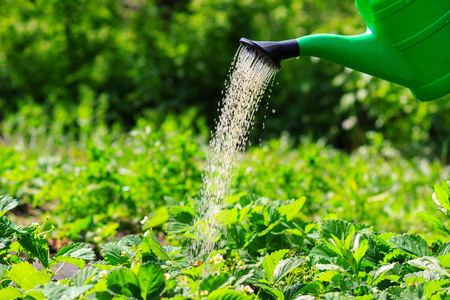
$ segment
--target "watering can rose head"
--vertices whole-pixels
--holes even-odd
[[[312,56],[319,57],[409,88],[416,98],[425,101],[438,99],[450,93],[450,0],[356,0],[356,5],[368,28],[365,33],[353,36],[344,36],[329,34],[321,34],[305,36],[292,40],[277,42],[256,42],[241,38],[241,43],[247,47],[251,47],[270,58],[279,69],[281,60],[299,56]]]

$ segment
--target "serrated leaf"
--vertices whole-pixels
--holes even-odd
[[[159,242],[152,229],[149,229],[149,234],[144,238],[143,243],[144,244],[148,246],[148,247],[156,256],[165,261],[171,261],[177,265],[180,269],[183,269],[176,261],[169,256]]]
[[[429,281],[424,283],[425,287],[425,296],[429,297],[433,294],[439,290],[444,287],[447,287],[449,282],[447,281],[449,280],[439,280],[437,281]]]
[[[64,256],[86,260],[94,260],[96,256],[95,257],[95,253],[90,247],[83,243],[74,243],[63,247],[58,252],[54,257]]]
[[[343,239],[345,240],[349,234],[353,225],[349,222],[344,220],[339,220],[332,219],[330,220],[326,220],[322,222],[321,227],[321,234],[324,239],[329,240],[333,235],[339,239]]]
[[[122,256],[122,251],[125,251],[125,248],[120,246],[116,243],[110,243],[106,244],[99,245],[102,250],[102,254],[105,260],[112,265],[120,265],[124,264],[128,261],[128,257],[126,256]]]
[[[437,251],[436,252],[436,256],[442,256],[450,253],[450,242],[446,242],[439,246],[439,247]]]
[[[285,300],[284,294],[281,291],[266,285],[260,285],[259,287],[265,291],[269,294],[273,296],[275,299],[280,300]]]
[[[2,216],[8,211],[18,206],[19,205],[19,201],[11,197],[3,195],[1,195],[0,198],[0,216]]]
[[[428,246],[427,242],[421,236],[412,234],[404,234],[391,237],[388,242],[392,244],[396,248],[400,250],[416,257],[421,257],[430,255],[431,251]]]
[[[87,284],[90,279],[98,273],[100,269],[95,267],[89,267],[91,268],[87,268],[80,270],[72,276],[71,281],[72,284],[76,286],[81,286]]]
[[[270,282],[272,278],[275,269],[279,262],[285,255],[290,250],[284,249],[272,253],[264,258],[261,264],[265,274],[265,278]]]
[[[222,287],[228,283],[230,278],[229,274],[223,273],[219,275],[213,274],[211,274],[205,278],[200,282],[199,289],[201,291],[206,290],[209,292],[211,292]]]
[[[306,285],[304,284],[293,284],[295,285],[290,285],[283,289],[283,293],[285,298],[285,300],[289,300],[300,299],[296,297],[300,292],[300,290]]]
[[[340,266],[333,264],[316,264],[314,267],[320,270],[331,271],[336,271],[340,273],[346,273],[346,271]]]
[[[15,287],[8,287],[6,288],[0,289],[0,299],[5,300],[13,300],[17,299],[22,298],[22,293]]]
[[[9,272],[9,277],[19,286],[26,291],[33,289],[38,285],[43,285],[50,282],[50,276],[44,271],[39,271],[34,267],[30,263],[23,262],[12,266]]]
[[[429,256],[426,256],[411,260],[407,263],[415,267],[428,270],[435,271],[444,275],[450,277],[450,275],[445,268],[443,268],[438,259]]]
[[[323,272],[318,275],[315,279],[316,281],[327,282],[331,282],[332,278],[336,275],[341,274],[338,272],[333,270],[330,270]]]
[[[246,294],[241,292],[237,292],[227,289],[218,289],[209,294],[207,298],[209,300],[248,300],[252,299],[251,297],[246,295]]]
[[[302,263],[306,261],[305,259],[301,258],[288,258],[280,261],[277,265],[273,273],[272,283],[275,284],[290,272],[299,267]]]
[[[158,299],[164,290],[166,283],[163,270],[160,266],[153,264],[147,264],[141,266],[139,270],[138,277],[139,286],[141,291],[141,296],[144,300],[149,299]]]
[[[20,245],[28,252],[30,256],[37,258],[44,268],[47,268],[49,263],[49,249],[46,240],[42,238],[36,238],[31,234],[27,232],[17,232],[17,239]]]
[[[333,251],[326,247],[322,245],[318,245],[312,249],[309,256],[310,256],[311,260],[313,265],[319,261],[319,260],[324,259],[329,261],[331,259],[337,256],[337,254]]]
[[[407,286],[401,294],[399,299],[406,300],[419,300],[423,299],[425,300],[425,296],[424,291],[425,293],[424,285],[423,283],[419,283],[416,285],[411,285]]]
[[[89,290],[95,286],[92,284],[81,286],[73,286],[63,285],[53,282],[45,285],[42,291],[47,300],[72,300],[77,298],[81,296]]]
[[[139,282],[135,275],[130,269],[121,268],[117,270],[110,273],[107,278],[107,285],[109,290],[116,294],[121,294],[123,295],[140,299],[141,295],[140,294]]]
[[[348,300],[351,299],[346,296],[341,294],[342,293],[335,292],[331,292],[333,293],[329,293],[325,294],[325,299],[328,300]]]

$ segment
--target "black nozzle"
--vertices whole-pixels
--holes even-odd
[[[245,38],[241,38],[240,41],[241,44],[246,46],[255,50],[261,54],[271,59],[276,66],[280,69],[281,65],[280,64],[281,60],[298,57],[300,53],[299,45],[296,39],[282,41],[278,42],[262,41],[252,41]]]

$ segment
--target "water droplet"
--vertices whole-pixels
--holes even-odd
[[[272,109],[272,113],[275,113],[277,111],[274,109]]]

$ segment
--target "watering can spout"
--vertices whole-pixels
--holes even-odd
[[[243,46],[254,50],[264,57],[268,58],[278,69],[282,68],[280,64],[281,60],[287,59],[299,56],[299,45],[296,39],[277,42],[265,41],[252,41],[245,38],[241,38],[240,42]]]

